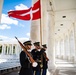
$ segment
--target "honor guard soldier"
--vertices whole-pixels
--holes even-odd
[[[22,52],[21,50],[20,57],[20,61],[21,67],[19,75],[33,75],[32,64],[30,62],[29,58],[25,52],[25,50],[23,50]],[[31,49],[32,43],[31,45],[31,41],[27,41],[23,43],[23,44],[27,51]]]
[[[48,66],[48,63],[49,59],[47,57],[46,52],[45,52],[47,48],[46,44],[42,45],[43,48],[41,50],[43,53],[43,66],[42,75],[46,75]]]
[[[35,48],[33,49],[31,53],[33,57],[33,58],[38,64],[38,66],[34,68],[33,67],[33,71],[34,75],[41,75],[41,69],[42,65],[41,56],[42,53],[41,52],[40,42],[35,42],[34,44]]]

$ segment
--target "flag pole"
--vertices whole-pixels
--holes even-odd
[[[41,15],[41,0],[39,0],[40,2],[40,38],[41,44],[42,46],[42,40],[43,42],[42,37],[42,30],[41,19],[42,18]],[[42,66],[43,64],[42,54],[41,56]],[[41,68],[41,75],[42,75],[43,68],[42,70]]]
[[[40,36],[41,46],[42,44],[42,29],[41,22],[41,18],[40,21]]]
[[[41,20],[41,0],[39,0],[40,2],[40,40],[42,46],[42,31]]]

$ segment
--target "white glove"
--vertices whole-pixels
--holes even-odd
[[[32,65],[33,67],[37,67],[38,63],[36,62],[35,61]]]

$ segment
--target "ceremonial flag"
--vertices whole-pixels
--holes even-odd
[[[30,20],[31,18],[30,12],[31,8],[30,8],[26,10],[20,10],[10,11],[8,12],[8,16],[11,17],[17,18],[23,20]]]
[[[39,0],[33,5],[34,6],[29,8],[29,9],[24,10],[20,10],[10,11],[8,12],[8,16],[11,17],[17,18],[23,20],[35,20],[41,18],[41,16],[40,11],[41,13],[40,8],[40,0]]]

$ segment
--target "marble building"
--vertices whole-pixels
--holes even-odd
[[[48,47],[47,52],[47,54],[50,60],[49,59],[49,63],[48,66],[49,64],[48,70],[50,71],[51,75],[58,75],[55,72],[58,70],[56,69],[61,69],[59,65],[57,64],[63,64],[63,66],[61,65],[63,67],[65,65],[71,66],[69,64],[73,65],[72,66],[72,67],[76,67],[76,0],[40,0],[41,6],[41,19],[36,20],[31,22],[31,27],[30,34],[31,34],[30,38],[33,42],[38,41],[42,42],[41,43],[41,44],[45,44],[46,43]],[[13,42],[13,44],[9,42],[0,42],[0,44],[1,54],[6,55],[17,55],[21,50],[21,49],[18,43],[17,42]],[[0,15],[1,13],[3,0],[1,0],[0,3]],[[38,0],[32,0],[32,4],[36,2]],[[74,75],[72,74],[67,74],[70,75]],[[66,64],[64,63],[69,62]],[[76,70],[75,68],[73,71]],[[0,17],[1,19],[1,14]],[[61,74],[64,75],[66,74]],[[59,75],[61,75],[60,73]],[[58,59],[60,60],[57,60]],[[76,75],[76,72],[75,73]]]

